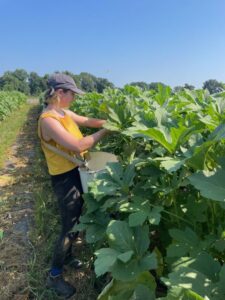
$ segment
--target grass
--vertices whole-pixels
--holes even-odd
[[[35,220],[35,227],[31,233],[30,238],[33,245],[33,255],[30,261],[29,266],[28,278],[29,282],[30,299],[43,299],[54,300],[61,299],[52,291],[46,289],[45,284],[46,278],[51,262],[54,244],[58,237],[60,228],[59,221],[59,214],[55,198],[52,191],[49,177],[43,155],[39,147],[36,148],[36,158],[33,165],[33,179],[35,182],[34,192],[35,202],[34,216]],[[77,271],[69,270],[65,271],[65,279],[77,287],[77,292],[72,299],[87,300],[93,300],[97,299],[97,292],[95,289],[96,280],[93,269],[93,250],[83,242],[79,245],[79,241],[75,246],[75,256],[85,262],[86,266],[85,268]]]
[[[5,167],[0,170],[0,218],[1,222],[0,259],[0,292],[2,300],[11,299],[27,299],[28,292],[27,271],[27,263],[32,251],[27,234],[32,222],[33,199],[32,194],[33,189],[32,187],[33,183],[31,171],[33,153],[33,149],[36,149],[33,136],[36,128],[36,117],[38,113],[38,108],[30,105],[25,105],[16,111],[1,124],[1,141],[9,136],[14,136],[15,131],[19,130],[18,134],[12,140],[13,147],[7,148],[7,163]],[[8,146],[2,143],[3,149]]]
[[[49,269],[52,253],[55,241],[59,232],[59,220],[57,212],[56,203],[52,191],[49,178],[43,156],[39,147],[36,150],[36,158],[33,165],[33,173],[34,175],[33,180],[35,181],[34,194],[35,201],[34,214],[35,226],[30,234],[30,238],[33,245],[33,256],[29,263],[29,270],[28,275],[30,295],[30,299],[53,299],[60,299],[53,293],[45,288],[45,282],[47,273]]]
[[[0,122],[0,168],[3,167],[3,164],[7,157],[7,151],[10,146],[14,143],[17,136],[24,124],[24,120],[26,119],[27,114],[30,109],[30,104],[23,104],[17,111],[12,113],[9,117],[7,117],[4,121]]]

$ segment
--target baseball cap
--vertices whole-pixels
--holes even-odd
[[[61,73],[55,73],[51,75],[50,74],[48,81],[48,85],[56,90],[57,89],[67,89],[73,91],[74,93],[82,95],[86,93],[79,89],[78,89],[75,82],[71,76]]]

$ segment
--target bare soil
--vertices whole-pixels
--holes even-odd
[[[7,159],[4,166],[0,171],[0,228],[3,233],[3,236],[0,242],[0,294],[2,300],[9,299],[28,299],[29,292],[27,289],[28,284],[26,275],[27,271],[27,265],[32,248],[29,238],[29,230],[32,226],[33,218],[33,197],[32,192],[33,188],[31,165],[35,155],[34,148],[36,143],[36,139],[35,135],[31,134],[35,129],[35,123],[33,118],[33,114],[37,114],[37,107],[31,106],[30,112],[23,128],[18,136],[14,145],[8,150]]]

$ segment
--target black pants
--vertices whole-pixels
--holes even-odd
[[[78,222],[82,211],[83,202],[82,195],[83,192],[80,179],[78,168],[76,168],[63,174],[51,176],[52,185],[53,189],[58,201],[60,211],[61,219],[61,233],[57,242],[56,243],[53,256],[52,267],[58,268],[62,268],[66,257],[71,250],[72,241],[76,239],[78,233],[68,233],[73,228],[74,224]]]

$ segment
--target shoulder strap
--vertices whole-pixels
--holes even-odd
[[[81,157],[78,158],[74,156],[72,156],[65,152],[47,143],[42,140],[42,144],[47,148],[55,153],[59,155],[76,164],[81,167],[82,166],[84,166],[86,161]]]

